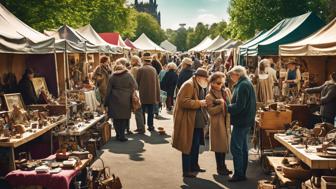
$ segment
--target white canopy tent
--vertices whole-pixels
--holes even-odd
[[[205,49],[211,45],[213,41],[209,36],[208,36],[204,38],[199,44],[192,48],[187,51],[189,52],[199,52]]]
[[[133,44],[137,49],[145,51],[160,51],[165,52],[167,51],[161,48],[161,47],[156,44],[143,33],[143,34],[140,35],[138,39],[133,42]]]
[[[86,26],[76,29],[76,31],[80,36],[84,38],[92,44],[98,45],[99,46],[101,51],[104,52],[108,53],[109,52],[116,52],[117,50],[121,50],[120,48],[115,45],[107,43],[104,39],[102,39],[99,35],[93,28],[90,24],[86,25]]]
[[[100,52],[100,46],[92,43],[77,33],[75,29],[74,29],[69,26],[65,25],[61,27],[56,31],[45,31],[46,34],[48,34],[56,39],[56,42],[55,47],[57,51],[63,51],[66,49],[67,52],[90,52],[88,53]]]
[[[48,37],[41,33],[35,30],[24,23],[7,10],[4,6],[0,4],[0,27],[1,25],[0,34],[0,52],[3,53],[31,54],[37,54],[54,53],[54,47],[55,39],[52,37]]]
[[[177,51],[177,47],[173,44],[167,40],[163,41],[160,45],[162,48],[173,53],[175,53]]]
[[[213,40],[213,41],[211,45],[202,51],[211,52],[213,52],[214,51],[224,44],[226,42],[224,38],[219,35]]]
[[[279,54],[282,56],[332,56],[336,55],[336,18],[333,20],[328,24],[312,35],[300,41],[299,41],[289,44],[280,45],[279,48]]]

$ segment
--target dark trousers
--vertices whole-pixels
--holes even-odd
[[[145,117],[145,112],[147,112],[147,124],[149,128],[154,128],[154,122],[153,124],[154,120],[153,122],[154,116],[154,104],[142,104],[142,106],[144,117],[144,121],[146,124]]]
[[[248,164],[248,148],[247,137],[252,126],[244,127],[234,125],[233,128],[231,136],[231,152],[233,157],[234,169],[234,175],[240,177],[245,177]]]
[[[225,161],[225,153],[219,152],[215,152],[216,163],[217,165],[217,169],[222,169],[226,168]]]
[[[203,132],[202,133],[202,128],[195,128],[194,131],[192,143],[191,152],[188,154],[182,154],[182,163],[183,173],[186,173],[194,171],[196,167],[198,167],[199,150],[201,139]]]
[[[116,133],[116,137],[119,139],[124,139],[125,137],[125,130],[128,128],[129,124],[129,119],[113,119],[113,125],[115,129]]]
[[[172,108],[174,101],[174,100],[173,96],[167,96],[166,103],[167,110],[169,110],[169,112]]]

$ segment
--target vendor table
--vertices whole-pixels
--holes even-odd
[[[14,149],[18,147],[31,141],[41,136],[49,131],[55,127],[65,123],[66,119],[64,116],[64,118],[41,129],[36,129],[36,132],[32,133],[33,132],[25,132],[21,138],[19,139],[11,139],[10,142],[0,142],[0,146],[1,156],[6,157],[6,158],[0,159],[3,160],[8,160],[8,162],[0,162],[0,165],[6,165],[9,167],[0,167],[9,170],[7,171],[11,171],[16,169],[15,160],[15,156]],[[50,155],[53,151],[53,148],[52,135],[50,134],[51,145],[50,148]]]
[[[83,137],[86,133],[87,135],[87,131],[94,126],[99,125],[97,124],[105,122],[106,118],[106,116],[104,113],[103,115],[95,116],[94,119],[90,120],[89,123],[80,122],[75,125],[75,126],[79,129],[72,131],[71,130],[69,131],[65,130],[58,133],[59,138],[60,136],[59,145],[61,146],[64,140],[62,139],[69,137],[75,137],[77,141],[78,145],[79,143],[82,148],[84,145]],[[77,127],[80,123],[82,125],[81,127]]]
[[[58,133],[58,135],[63,136],[80,136],[86,133],[86,131],[99,122],[106,119],[106,115],[102,114],[104,115],[100,115],[93,118],[95,119],[90,120],[89,123],[87,123],[81,122],[76,124],[77,127],[80,124],[84,125],[80,127],[77,130],[68,132],[66,131],[62,131]]]
[[[314,151],[315,151],[315,152],[311,153],[308,153],[304,150],[306,149],[299,149],[293,145],[287,142],[287,141],[285,136],[280,136],[279,134],[275,134],[277,135],[274,135],[274,138],[287,148],[289,150],[298,158],[306,164],[312,169],[335,169],[336,167],[336,158],[325,158],[321,157],[316,154],[316,149],[317,148],[322,146],[311,146],[308,148]]]
[[[34,171],[26,171],[16,170],[11,172],[6,176],[6,180],[9,182],[12,187],[27,186],[41,186],[50,189],[69,189],[71,180],[80,173],[80,171],[84,169],[91,162],[91,158],[87,159],[81,160],[81,165],[74,169],[67,170],[63,170],[59,173],[55,174],[45,173],[37,173]],[[56,156],[51,156],[46,159],[50,159],[50,157],[54,157]]]

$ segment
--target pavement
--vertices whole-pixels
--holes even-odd
[[[228,183],[228,177],[217,175],[215,157],[214,152],[209,151],[208,145],[201,147],[199,163],[202,168],[206,169],[206,172],[198,174],[196,178],[183,178],[182,174],[181,153],[171,146],[171,138],[173,127],[173,115],[167,114],[165,110],[160,114],[167,119],[163,120],[154,120],[155,127],[163,127],[168,135],[163,136],[155,132],[151,133],[147,131],[144,135],[135,134],[128,136],[130,140],[124,143],[116,141],[114,137],[103,148],[100,156],[104,161],[106,166],[110,167],[111,172],[120,178],[124,189],[220,189],[224,188],[237,189],[252,189],[257,188],[257,184],[258,180],[266,178],[262,170],[258,155],[252,154],[249,155],[249,165],[247,173],[248,180],[238,183]],[[233,163],[231,154],[226,156],[228,169],[233,170]],[[137,129],[133,115],[131,121],[131,130]],[[102,166],[100,161],[95,161],[92,167],[100,167]],[[112,135],[116,136],[113,130]]]

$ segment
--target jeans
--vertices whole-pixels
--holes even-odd
[[[231,145],[230,145],[233,158],[234,168],[234,175],[238,177],[245,177],[248,164],[248,148],[247,137],[252,126],[242,127],[238,125],[234,125],[233,128],[231,136]]]
[[[154,116],[154,104],[143,104],[142,106],[143,114],[144,122],[145,120],[145,112],[147,112],[147,124],[150,129],[154,128],[154,122],[153,124],[154,120],[153,122]]]
[[[159,104],[155,104],[154,107],[153,111],[155,115],[159,115],[160,104],[159,106]]]
[[[186,173],[194,171],[195,168],[199,166],[198,165],[199,149],[202,135],[202,128],[195,128],[194,131],[192,142],[191,152],[188,154],[182,154],[182,163],[183,173]]]
[[[125,137],[125,130],[128,128],[129,124],[129,119],[113,119],[113,125],[115,129],[116,133],[117,140],[118,139],[124,139]]]
[[[144,118],[142,108],[139,108],[135,113],[135,117],[137,129],[140,130],[144,130],[145,128],[144,122]]]

